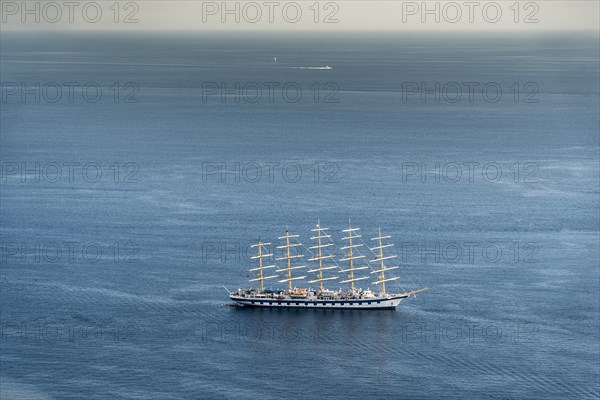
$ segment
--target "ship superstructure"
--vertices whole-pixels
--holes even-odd
[[[258,253],[250,258],[258,261],[258,266],[249,270],[254,276],[250,281],[259,283],[257,288],[240,289],[230,293],[230,298],[240,305],[254,307],[276,307],[350,309],[394,309],[403,299],[429,289],[425,288],[397,294],[387,292],[386,282],[397,281],[399,277],[390,275],[388,271],[397,270],[400,266],[386,266],[385,261],[396,258],[397,254],[387,254],[383,249],[391,249],[394,245],[388,242],[389,236],[383,236],[379,227],[377,236],[370,240],[376,244],[372,247],[367,246],[359,233],[360,229],[349,224],[348,228],[341,231],[344,244],[337,249],[329,229],[321,226],[320,220],[311,231],[310,240],[314,243],[306,249],[311,255],[305,260],[313,264],[302,263],[304,258],[303,245],[298,234],[291,234],[286,227],[285,235],[278,238],[284,243],[274,248],[282,250],[282,257],[274,258],[268,247],[272,244],[259,241],[252,246]],[[276,279],[283,288],[265,289],[265,280]],[[379,288],[377,294],[370,290],[359,287],[361,283],[372,284]],[[325,286],[325,282],[336,282],[347,287],[340,287],[336,290],[329,289]],[[341,250],[341,257],[337,259],[334,250]],[[372,259],[365,263],[368,257],[366,251]]]

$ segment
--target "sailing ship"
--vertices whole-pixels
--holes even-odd
[[[383,236],[380,227],[377,236],[370,240],[375,244],[372,248],[365,243],[359,233],[360,228],[352,227],[350,222],[347,229],[342,230],[344,245],[339,248],[343,253],[342,257],[336,260],[336,255],[330,251],[335,244],[327,228],[321,227],[319,220],[315,228],[311,230],[313,245],[307,248],[312,255],[306,261],[313,262],[313,267],[302,262],[304,255],[301,250],[304,246],[299,240],[299,235],[290,233],[287,227],[284,235],[278,238],[283,243],[275,248],[282,250],[282,257],[274,258],[274,254],[269,252],[270,243],[259,241],[251,247],[256,249],[257,253],[250,259],[257,260],[258,266],[249,270],[253,277],[249,282],[257,282],[259,287],[242,289],[229,293],[229,298],[239,305],[251,307],[353,309],[395,309],[402,300],[430,289],[426,288],[402,293],[388,293],[385,282],[397,281],[399,277],[391,275],[388,271],[397,270],[399,266],[386,266],[385,261],[397,258],[397,254],[385,254],[383,249],[391,249],[394,245],[388,242],[389,236]],[[356,284],[362,281],[368,281],[379,288],[377,293],[370,290],[361,288]],[[335,281],[349,286],[335,290],[328,289],[324,282]],[[265,288],[265,282],[275,279],[286,288]],[[367,256],[358,249],[365,247],[371,254],[372,259],[365,263]],[[295,285],[299,280],[308,283],[308,287]]]

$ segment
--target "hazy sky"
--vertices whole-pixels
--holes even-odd
[[[479,31],[498,30],[525,30],[538,31],[564,29],[599,30],[599,0],[578,1],[560,0],[516,1],[445,1],[353,0],[323,1],[307,0],[285,1],[225,1],[173,0],[152,0],[120,1],[115,8],[115,0],[100,0],[90,1],[72,0],[44,1],[26,0],[11,1],[1,0],[2,30],[64,29],[157,30],[319,30],[337,31],[358,30],[475,30]]]

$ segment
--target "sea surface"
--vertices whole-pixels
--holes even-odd
[[[599,36],[578,34],[318,34],[1,33],[1,158],[0,379],[2,399],[243,399],[250,398],[545,399],[595,399],[599,398]],[[350,218],[368,244],[379,226],[396,246],[399,279],[388,291],[430,288],[391,311],[273,310],[228,307],[227,290],[248,286],[248,269],[254,267],[250,245],[260,239],[277,245],[287,226],[307,247],[318,219],[338,243]]]

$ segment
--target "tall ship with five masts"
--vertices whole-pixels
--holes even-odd
[[[427,288],[396,294],[386,291],[386,283],[400,279],[387,273],[400,267],[384,265],[386,261],[397,257],[397,254],[384,254],[384,249],[393,248],[393,244],[386,242],[391,236],[383,236],[379,227],[377,236],[371,239],[375,244],[372,248],[364,242],[358,228],[350,226],[342,231],[344,244],[338,249],[344,252],[338,260],[333,252],[335,245],[329,232],[329,228],[323,228],[318,221],[310,239],[314,244],[306,249],[312,254],[306,261],[312,262],[311,268],[303,262],[304,256],[298,234],[291,234],[286,227],[284,236],[279,237],[283,244],[275,247],[282,251],[282,257],[275,258],[269,251],[270,243],[259,241],[251,247],[256,249],[257,253],[250,258],[258,261],[258,266],[249,270],[254,277],[249,281],[258,283],[258,287],[242,289],[230,293],[230,298],[239,305],[254,307],[276,307],[347,309],[394,309],[402,300],[429,289]],[[359,282],[375,284],[379,289],[377,293],[360,287]],[[326,288],[325,282],[336,282],[348,286],[334,290]],[[265,282],[271,282],[272,278],[283,288],[265,289]],[[361,249],[370,252],[372,258],[366,263],[367,254],[362,254]],[[295,284],[303,281],[307,285],[299,286]]]

